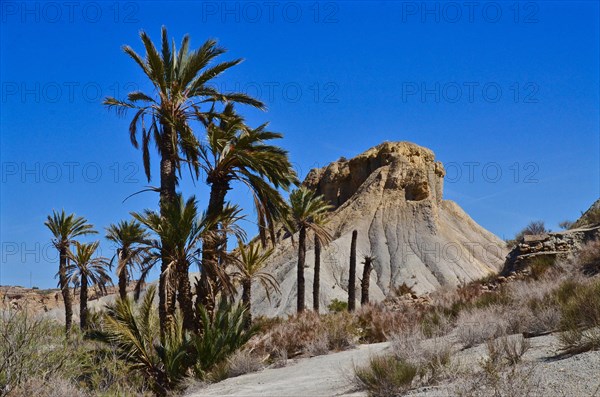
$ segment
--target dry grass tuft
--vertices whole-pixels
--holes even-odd
[[[371,358],[366,366],[355,368],[355,375],[354,380],[357,387],[367,391],[370,397],[383,397],[396,396],[410,389],[414,378],[416,377],[418,371],[418,367],[392,356],[376,356]]]
[[[248,349],[242,349],[237,351],[231,356],[227,360],[228,377],[234,377],[249,373],[256,372],[264,368],[264,359],[255,352]]]

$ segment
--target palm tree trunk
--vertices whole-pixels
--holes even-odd
[[[125,256],[122,250],[118,253],[119,265],[118,265],[121,270],[118,275],[118,279],[119,295],[121,300],[125,300],[127,296],[127,271],[126,266],[123,262]]]
[[[306,230],[304,226],[300,227],[299,236],[298,260],[297,269],[297,283],[298,287],[297,296],[297,312],[300,313],[304,311],[305,307],[305,282],[304,273],[305,257],[306,249],[305,245],[306,235]]]
[[[370,280],[370,276],[372,269],[372,258],[366,257],[364,262],[364,266],[362,279],[361,284],[361,306],[369,303],[369,294]]]
[[[242,285],[243,289],[242,296],[242,302],[246,310],[245,320],[245,325],[248,330],[252,322],[251,305],[251,292],[252,282],[250,278],[248,278],[243,280]]]
[[[66,271],[67,263],[67,246],[59,248],[59,253],[60,257],[59,266],[59,280],[60,286],[65,308],[65,331],[67,336],[69,335],[72,323],[72,301],[69,289]]]
[[[187,266],[181,266],[178,272],[179,284],[177,297],[183,316],[183,326],[185,330],[192,332],[197,332],[198,330],[195,318],[195,313],[193,305],[191,287],[189,279],[188,268]]]
[[[88,310],[87,306],[88,294],[88,282],[87,278],[83,275],[81,276],[80,297],[80,329],[84,332],[87,328],[87,322]]]
[[[356,268],[356,254],[357,236],[357,232],[355,229],[352,233],[351,247],[350,264],[349,274],[348,295],[348,311],[353,312],[355,309],[355,290]]]
[[[197,292],[199,301],[206,309],[210,313],[212,313],[215,305],[214,298],[218,290],[213,269],[219,265],[218,247],[222,242],[216,238],[216,233],[219,225],[215,225],[209,232],[215,232],[215,239],[208,239],[204,242],[202,254],[202,272],[200,282],[201,289]],[[228,182],[211,180],[209,177],[209,182],[211,185],[211,189],[207,214],[208,217],[215,217],[223,211],[227,192],[230,188]]]
[[[162,122],[163,136],[161,144],[161,150],[160,177],[161,181],[160,192],[160,202],[161,214],[164,214],[165,208],[169,205],[173,204],[176,199],[176,188],[177,182],[176,171],[176,167],[173,160],[176,154],[172,142],[172,129],[166,122]],[[161,272],[159,279],[159,317],[161,333],[161,339],[164,339],[165,330],[171,326],[175,308],[175,300],[170,290],[166,284],[165,272],[170,261],[168,257],[169,248],[164,240],[162,243]]]
[[[313,310],[318,313],[320,308],[319,296],[320,288],[320,264],[321,246],[320,241],[315,234],[315,265],[314,269],[313,290]]]

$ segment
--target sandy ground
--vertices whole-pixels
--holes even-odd
[[[287,366],[281,368],[267,369],[254,373],[244,375],[226,380],[189,394],[190,397],[211,396],[259,396],[263,397],[308,396],[354,396],[367,395],[363,393],[354,393],[350,380],[353,374],[354,365],[360,365],[365,363],[371,355],[380,354],[388,348],[389,343],[378,343],[380,344],[362,345],[355,349],[327,355],[290,361]]]
[[[327,355],[290,361],[287,366],[280,368],[271,368],[229,379],[189,393],[186,397],[219,396],[259,396],[263,397],[288,396],[366,396],[365,392],[355,390],[351,381],[354,366],[366,363],[370,356],[385,353],[389,346],[389,342],[380,344],[362,345],[355,349]],[[555,334],[530,339],[532,348],[523,357],[524,365],[528,368],[534,368],[533,391],[530,395],[549,397],[556,396],[574,397],[595,396],[600,397],[600,352],[590,352],[568,357],[557,357],[559,343]],[[408,396],[430,397],[455,396],[459,380],[455,382],[411,391]],[[464,365],[476,366],[486,353],[486,347],[481,345],[455,353],[455,358]],[[523,391],[515,393],[510,397],[527,394]]]

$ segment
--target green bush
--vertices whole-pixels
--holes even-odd
[[[374,397],[381,397],[398,396],[410,388],[413,380],[417,374],[418,370],[417,366],[408,363],[393,356],[375,356],[370,359],[367,366],[355,368],[355,383],[362,389],[367,390],[369,396]]]
[[[346,311],[348,310],[348,306],[347,302],[338,300],[339,299],[333,299],[328,306],[328,310],[331,312],[341,312]]]

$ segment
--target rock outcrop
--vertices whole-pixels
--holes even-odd
[[[371,301],[379,301],[395,291],[396,287],[405,284],[420,296],[442,286],[455,286],[487,275],[500,270],[507,252],[504,242],[477,224],[454,202],[443,200],[443,180],[445,173],[442,163],[435,161],[433,151],[408,142],[385,142],[352,159],[341,159],[323,168],[311,170],[303,183],[324,196],[336,208],[329,217],[327,226],[334,240],[321,251],[321,307],[324,311],[333,298],[346,301],[351,232],[358,230],[358,275],[362,274],[361,256],[368,254],[375,257],[371,274],[370,291]],[[279,243],[267,268],[281,284],[282,295],[274,295],[269,303],[260,287],[253,288],[253,309],[257,314],[280,315],[294,312],[296,296],[296,248],[289,237]],[[307,292],[307,307],[311,307],[314,254],[311,235],[307,249],[305,276]],[[357,297],[361,281],[357,280]]]
[[[524,235],[511,250],[507,256],[502,270],[501,275],[505,276],[512,273],[524,271],[528,271],[529,267],[537,260],[542,260],[548,263],[553,263],[557,260],[564,260],[577,253],[583,244],[587,243],[588,241],[600,239],[600,198],[574,223],[569,230],[538,235]]]
[[[600,226],[572,229],[566,231],[550,233],[539,235],[525,235],[508,254],[503,269],[501,273],[503,276],[528,269],[531,264],[536,260],[546,258],[552,262],[566,259],[571,255],[579,251],[582,245],[592,240],[600,239]]]

